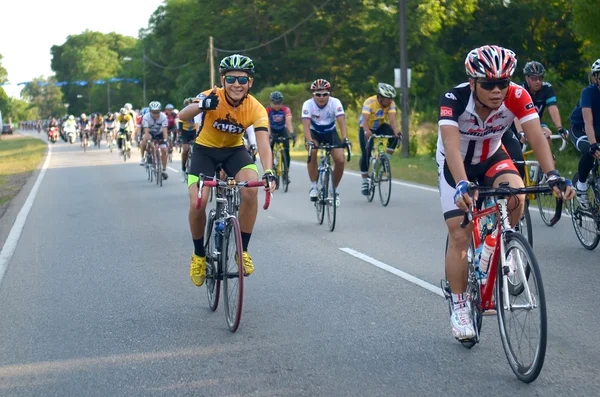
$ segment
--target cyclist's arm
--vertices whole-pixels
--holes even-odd
[[[582,107],[582,113],[584,121],[585,127],[585,131],[590,145],[597,143],[596,141],[595,132],[593,124],[594,123],[592,111],[591,107]]]
[[[147,140],[150,140],[150,129],[148,127],[144,127],[143,130],[144,134],[144,138]]]
[[[445,161],[456,183],[460,181],[468,181],[463,159],[460,150],[460,133],[458,127],[453,125],[440,125],[440,132],[444,148]]]
[[[389,121],[390,125],[394,133],[394,135],[399,136],[399,132],[397,120],[396,116],[396,112],[390,112],[388,113]]]
[[[342,114],[342,115],[337,116],[336,119],[340,128],[340,130],[343,139],[347,139],[347,127],[345,117],[346,116]]]
[[[201,110],[197,102],[193,102],[180,111],[179,115],[179,119],[188,120],[194,119],[194,117],[201,113]]]
[[[289,134],[293,134],[293,133],[292,114],[290,109],[288,107],[285,117],[285,122],[286,128]]]
[[[264,127],[256,127],[255,132],[257,147],[263,169],[264,170],[272,169],[273,166],[272,161],[272,154],[270,144],[268,128]]]
[[[560,115],[559,110],[556,104],[555,104],[548,106],[548,111],[553,122],[556,128],[558,129],[562,128],[562,123]]]
[[[521,126],[525,134],[527,141],[533,150],[538,161],[544,173],[546,173],[555,169],[554,163],[550,149],[542,130],[539,118],[538,117],[522,123]]]
[[[168,127],[164,127],[163,125],[162,130],[163,140],[166,141],[167,141],[168,137]]]
[[[303,118],[302,121],[303,131],[305,136],[305,140],[307,143],[313,141],[310,131],[310,119],[306,118]]]
[[[370,136],[371,132],[369,125],[370,112],[368,113],[363,112],[362,115],[362,123],[361,125],[365,134],[369,136]],[[390,121],[391,123],[391,118]]]

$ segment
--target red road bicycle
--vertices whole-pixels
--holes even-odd
[[[496,314],[503,347],[512,370],[519,379],[526,383],[533,382],[540,374],[545,358],[547,339],[547,323],[546,304],[541,272],[533,251],[526,238],[511,227],[509,222],[508,197],[523,194],[548,193],[552,190],[548,185],[519,188],[509,187],[507,183],[503,183],[497,188],[481,187],[471,183],[468,188],[471,196],[478,190],[479,198],[493,197],[493,204],[486,208],[467,212],[461,227],[466,228],[472,222],[472,241],[467,252],[468,264],[467,297],[471,304],[471,313],[476,332],[474,339],[459,340],[461,344],[467,348],[471,348],[479,342],[483,316]],[[479,262],[476,256],[486,237],[491,234],[495,241],[495,247],[489,263],[486,280],[482,278],[477,268]],[[441,288],[452,310],[451,290],[448,281],[444,279],[441,283]],[[561,215],[561,209],[554,215],[559,219]],[[532,348],[533,352],[525,353],[526,348]],[[530,326],[524,324],[529,320],[533,320]],[[531,331],[534,335],[524,335]]]

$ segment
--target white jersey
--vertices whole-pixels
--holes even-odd
[[[310,119],[311,124],[310,129],[320,134],[327,134],[335,131],[336,116],[344,115],[343,107],[339,99],[330,96],[327,104],[322,108],[319,107],[313,98],[305,101],[302,107],[302,119]]]
[[[156,136],[162,133],[162,127],[167,128],[168,126],[168,120],[166,115],[162,111],[157,119],[153,118],[151,113],[147,112],[144,116],[142,122],[142,128],[149,128],[151,136]]]

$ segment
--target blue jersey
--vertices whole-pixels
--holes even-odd
[[[571,115],[571,123],[572,127],[584,128],[584,123],[582,111],[582,108],[591,108],[593,119],[593,125],[596,132],[600,131],[600,90],[594,83],[584,89],[582,92],[581,97]]]
[[[268,114],[270,127],[272,131],[283,131],[286,127],[286,116],[291,113],[290,109],[285,106],[281,106],[280,110],[276,110],[271,107],[266,108]]]

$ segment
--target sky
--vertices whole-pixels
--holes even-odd
[[[29,81],[33,78],[41,76],[47,77],[53,74],[50,65],[51,61],[50,48],[54,45],[62,45],[66,40],[67,36],[81,33],[87,29],[106,33],[113,32],[137,38],[139,29],[147,27],[149,17],[163,1],[159,0],[103,0],[99,2],[86,0],[53,0],[49,1],[31,0],[10,0],[0,2],[0,53],[3,57],[1,63],[8,73],[8,81],[13,84],[2,86],[8,95],[18,97],[23,86],[16,86],[17,83]]]

